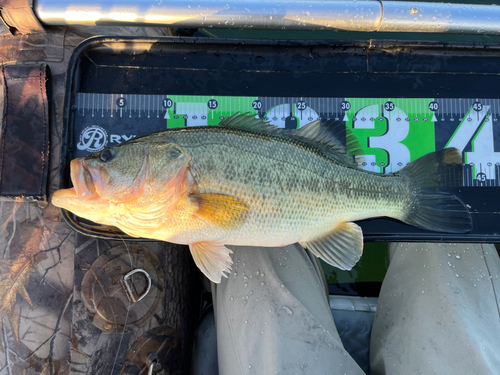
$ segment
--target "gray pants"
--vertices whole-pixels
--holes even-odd
[[[383,284],[371,337],[371,374],[498,374],[500,370],[500,261],[493,245],[451,244],[415,244],[392,244],[390,248],[391,260],[389,269]],[[234,248],[234,262],[232,274],[218,285],[213,286],[220,374],[362,374],[363,372],[345,350],[339,338],[326,296],[324,279],[317,260],[297,244],[281,248]]]

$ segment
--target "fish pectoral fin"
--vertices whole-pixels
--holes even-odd
[[[363,251],[363,236],[361,228],[354,223],[348,222],[343,222],[336,227],[334,231],[319,239],[309,242],[301,244],[312,252],[316,256],[322,259],[326,262],[343,270],[349,270],[357,263],[361,256]]]
[[[242,199],[230,195],[217,193],[201,193],[191,195],[190,198],[198,205],[198,209],[195,211],[195,215],[224,229],[233,229],[244,223],[249,211],[249,205],[245,203]]]
[[[232,251],[226,247],[220,242],[206,241],[189,244],[189,247],[194,260],[199,269],[203,272],[206,277],[215,283],[220,283],[222,276],[227,277],[226,272],[230,272],[232,263],[231,256]]]

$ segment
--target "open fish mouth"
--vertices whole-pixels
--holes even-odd
[[[88,169],[82,158],[78,158],[71,161],[70,170],[71,168],[71,180],[74,188],[62,189],[55,191],[52,198],[52,203],[57,206],[64,205],[64,201],[77,199],[80,200],[86,200],[94,198],[98,195],[91,172]]]

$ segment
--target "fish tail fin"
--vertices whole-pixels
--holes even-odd
[[[409,207],[402,221],[414,226],[428,230],[452,233],[465,233],[470,231],[472,226],[470,213],[465,204],[454,195],[438,189],[445,187],[461,186],[463,181],[462,155],[457,148],[448,148],[433,152],[422,157],[401,170],[397,174],[409,180],[413,196]]]

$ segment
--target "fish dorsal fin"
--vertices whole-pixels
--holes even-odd
[[[359,156],[364,154],[358,139],[354,134],[351,129],[347,128],[342,122],[331,119],[321,120],[314,121],[298,129],[292,130],[287,130],[279,128],[252,115],[237,113],[222,120],[218,126],[237,128],[277,135],[290,140],[295,139],[308,144],[319,149],[328,157],[342,164],[350,166],[355,166],[363,161]]]
[[[238,112],[224,119],[217,125],[224,127],[241,128],[253,131],[262,132],[273,134],[281,133],[281,129],[261,119],[249,114],[248,112],[241,114]]]
[[[227,277],[226,272],[230,272],[232,263],[231,256],[232,251],[225,247],[223,243],[211,241],[203,241],[189,244],[189,247],[194,260],[199,269],[203,272],[206,277],[215,283],[220,283],[222,276]]]
[[[316,120],[292,132],[293,136],[299,137],[306,142],[310,143],[321,149],[326,155],[341,163],[351,166],[363,162],[359,156],[364,154],[361,145],[359,141],[350,128],[347,128],[342,122],[328,118],[324,120]]]
[[[337,226],[334,231],[319,239],[301,244],[312,252],[316,256],[322,259],[326,262],[343,270],[349,270],[357,263],[361,256],[363,251],[363,237],[361,228],[356,224],[348,222],[343,222]]]

